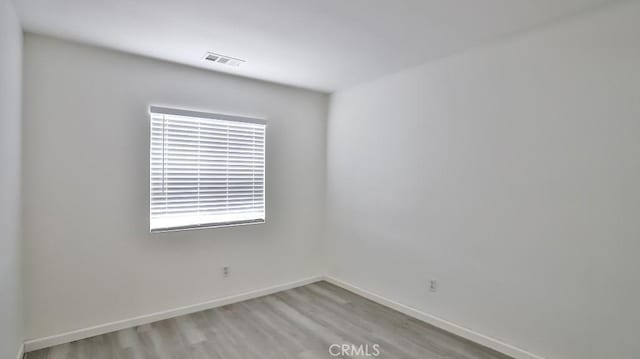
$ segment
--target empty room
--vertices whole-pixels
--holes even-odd
[[[640,0],[0,0],[0,359],[616,359],[640,359]]]

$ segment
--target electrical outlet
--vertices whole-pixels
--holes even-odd
[[[228,266],[224,266],[222,269],[223,275],[224,278],[229,277],[229,268]]]
[[[438,284],[437,280],[433,279],[432,278],[429,282],[429,288],[431,292],[436,292],[438,289]]]

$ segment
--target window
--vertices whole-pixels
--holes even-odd
[[[265,138],[266,122],[263,120],[174,109],[152,106],[150,110],[151,120],[150,177],[150,232],[184,229],[201,228],[265,222]]]

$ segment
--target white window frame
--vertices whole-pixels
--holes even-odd
[[[149,177],[149,225],[150,233],[224,227],[233,226],[266,223],[266,120],[262,119],[204,112],[156,106],[149,106],[150,126],[149,162],[150,168]],[[192,218],[194,222],[188,224],[172,223],[172,216],[160,217],[157,213],[154,218],[154,173],[153,164],[154,156],[153,152],[154,144],[153,132],[154,116],[163,116],[162,124],[166,125],[167,121],[185,119],[192,121],[202,120],[220,124],[225,122],[232,126],[242,126],[242,123],[256,125],[263,129],[262,162],[262,209],[261,216],[256,216],[256,211],[250,218],[240,219],[241,214],[235,215],[227,214],[227,220],[220,220],[225,214],[209,215],[202,215],[198,212]],[[162,158],[164,163],[165,155],[164,149],[168,140],[164,135],[161,141],[163,151]],[[163,187],[166,180],[163,162],[162,177]],[[198,183],[198,209],[200,206],[200,183]],[[227,194],[226,201],[229,200],[228,188],[229,184],[227,181]],[[255,182],[250,190],[255,193]],[[166,198],[163,205],[168,208]],[[199,218],[199,222],[195,223],[195,217]],[[200,124],[198,124],[198,133],[200,133]],[[198,162],[201,159],[198,154]],[[218,218],[214,222],[213,218]]]

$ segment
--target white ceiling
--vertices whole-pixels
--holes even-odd
[[[226,0],[14,0],[26,30],[70,39],[190,65],[271,81],[330,92],[472,47],[498,37],[517,32],[615,0]],[[248,60],[239,69],[203,62],[202,58],[207,50]]]

